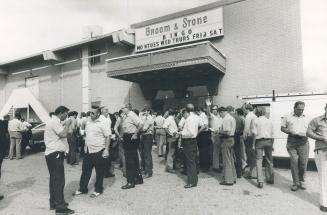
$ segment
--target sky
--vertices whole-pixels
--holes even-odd
[[[73,43],[81,40],[83,27],[91,25],[97,25],[103,27],[103,33],[109,33],[129,26],[134,23],[190,8],[213,2],[218,0],[103,0],[0,0],[0,62],[4,62]],[[301,3],[301,21],[302,37],[303,67],[307,91],[327,90],[327,56],[326,52],[327,48],[327,0],[299,0]]]
[[[132,0],[0,0],[0,26],[1,30],[0,39],[0,62],[5,62],[9,60],[15,59],[76,42],[82,40],[82,31],[83,27],[91,25],[100,25],[103,29],[103,33],[107,33],[127,27],[132,24],[149,19],[216,1],[217,0]]]

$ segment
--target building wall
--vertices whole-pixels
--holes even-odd
[[[300,11],[298,0],[248,0],[239,3],[224,7],[223,11],[224,33],[224,37],[216,40],[212,41],[215,45],[227,58],[226,73],[221,82],[219,87],[218,96],[214,98],[216,102],[222,105],[236,105],[241,103],[236,98],[241,95],[271,94],[273,89],[280,93],[285,92],[300,92],[304,90],[301,47]]]
[[[114,45],[111,41],[107,41],[107,45],[102,44],[98,44],[98,46],[93,45],[92,47],[101,49],[101,52],[105,52],[107,47],[109,54],[101,57],[101,62],[90,67],[91,69],[90,87],[91,93],[91,101],[100,101],[102,106],[107,106],[111,112],[118,111],[124,103],[128,103],[132,104],[132,108],[141,109],[147,101],[145,100],[138,84],[126,81],[124,81],[107,77],[106,70],[107,72],[107,66],[105,60],[111,58],[128,55],[131,54],[132,50],[131,48],[126,46],[120,45]]]
[[[6,100],[5,97],[5,90],[6,76],[2,75],[0,75],[0,108],[4,106],[2,105],[4,105]]]

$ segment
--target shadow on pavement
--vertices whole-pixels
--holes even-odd
[[[10,203],[13,199],[18,198],[16,197],[20,195],[20,193],[14,193],[20,190],[25,189],[32,186],[36,181],[34,177],[28,177],[23,180],[19,181],[16,181],[9,184],[7,184],[6,189],[7,187],[7,191],[4,193],[5,197],[0,203],[0,211],[6,208]]]
[[[275,173],[275,182],[276,182],[281,185],[275,187],[279,189],[284,193],[292,194],[293,195],[315,206],[319,207],[319,193],[314,192],[310,192],[307,190],[299,190],[295,192],[290,190],[290,188],[293,183],[292,181],[288,179],[276,172]]]

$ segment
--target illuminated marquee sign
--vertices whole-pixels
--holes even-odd
[[[184,16],[164,22],[159,23],[147,26],[141,28],[135,29],[135,34],[136,52],[144,51],[170,46],[216,37],[223,36],[223,23],[222,8],[215,8],[215,9]]]

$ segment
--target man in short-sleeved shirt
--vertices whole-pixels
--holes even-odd
[[[88,185],[92,172],[94,167],[96,172],[96,177],[95,188],[93,194],[89,197],[93,198],[98,196],[103,193],[103,180],[105,172],[106,159],[108,158],[109,154],[109,148],[111,132],[111,126],[108,120],[104,120],[100,118],[101,112],[101,108],[97,107],[93,107],[90,112],[90,119],[86,123],[85,131],[86,137],[85,141],[86,147],[86,152],[85,156],[83,160],[82,173],[80,181],[80,188],[75,193],[75,195],[86,194],[88,191]]]
[[[45,152],[45,156],[50,176],[50,182],[49,186],[50,194],[50,210],[56,209],[56,213],[68,214],[72,214],[75,212],[67,208],[67,204],[64,199],[65,174],[64,171],[64,158],[69,149],[67,143],[66,139],[68,131],[71,121],[67,119],[64,128],[60,121],[64,121],[67,117],[69,109],[63,106],[59,106],[55,111],[50,120],[46,123],[44,135],[44,140],[46,148]]]
[[[309,147],[308,138],[306,137],[306,133],[308,126],[309,121],[307,117],[303,113],[305,106],[305,102],[297,101],[294,106],[294,111],[293,113],[282,118],[281,127],[281,131],[288,134],[287,143],[287,150],[290,156],[291,166],[291,171],[293,180],[293,184],[291,188],[292,191],[296,191],[300,188],[302,189],[306,189],[305,182],[305,174],[306,172],[309,153]]]
[[[326,102],[325,109],[325,114],[321,116],[314,118],[310,123],[308,127],[307,134],[307,136],[316,140],[315,145],[315,160],[318,171],[319,182],[320,186],[320,210],[324,212],[327,212],[327,183],[326,185],[327,177],[326,173],[327,165],[327,104]]]
[[[225,107],[221,107],[218,109],[220,115],[223,119],[222,124],[220,131],[220,136],[222,144],[222,148],[223,166],[224,181],[219,184],[224,185],[232,185],[237,182],[236,181],[236,171],[234,163],[234,159],[232,151],[234,144],[234,136],[236,128],[236,123],[235,118],[230,115]]]

